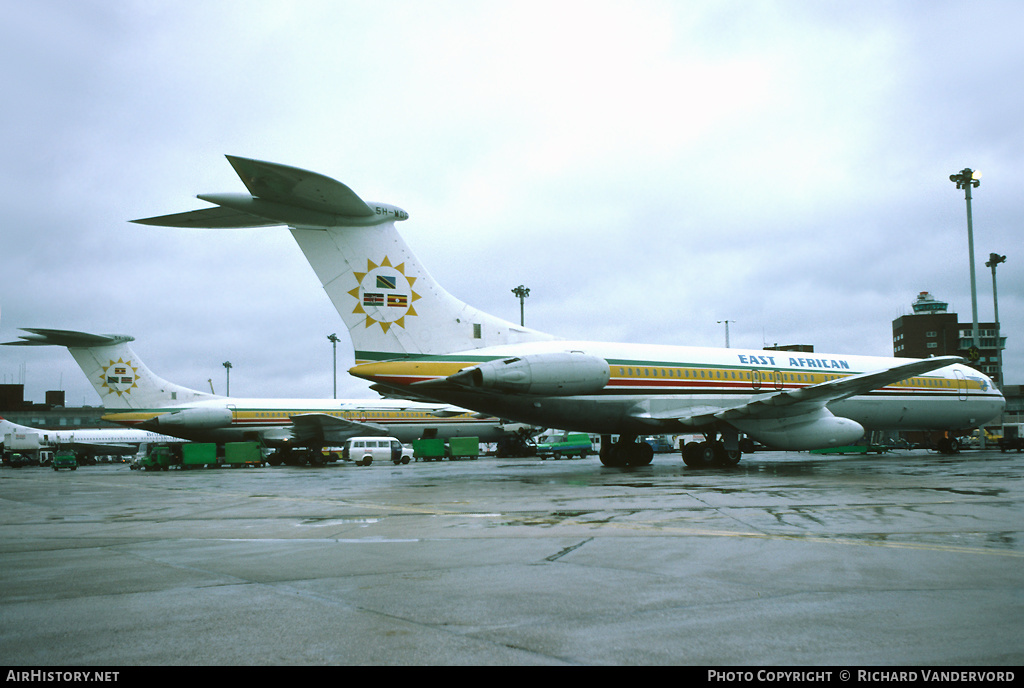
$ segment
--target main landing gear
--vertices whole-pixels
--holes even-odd
[[[748,438],[740,439],[739,434],[735,432],[725,432],[719,440],[717,431],[705,434],[706,440],[702,442],[681,443],[680,447],[684,463],[688,466],[696,468],[709,467],[730,467],[738,464],[743,454],[753,452],[753,444]],[[654,450],[650,445],[643,441],[637,442],[637,435],[622,435],[618,442],[612,442],[610,435],[601,435],[601,444],[600,459],[603,465],[612,467],[645,466],[652,462]]]
[[[652,447],[645,442],[637,442],[637,435],[622,435],[618,442],[612,442],[610,435],[601,435],[601,441],[600,460],[603,465],[615,467],[634,466],[645,466],[651,463],[654,452]]]
[[[723,434],[722,439],[717,439],[717,432],[712,432],[705,435],[706,439],[702,442],[681,443],[680,449],[684,463],[690,467],[698,468],[718,466],[723,467],[730,467],[738,464],[745,450],[748,454],[752,450],[753,446],[749,439],[740,439],[738,433],[732,432]]]

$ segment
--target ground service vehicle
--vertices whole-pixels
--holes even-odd
[[[71,452],[57,452],[52,459],[52,467],[55,472],[62,468],[68,468],[71,470],[76,470],[78,465],[75,454]]]
[[[439,438],[422,438],[413,441],[414,458],[417,460],[432,461],[440,461],[447,457],[447,449],[444,440]]]
[[[163,445],[154,445],[149,447],[145,455],[134,464],[138,467],[148,471],[153,470],[168,470],[172,465],[177,466],[181,466],[181,459],[177,457],[170,447]]]
[[[230,442],[224,444],[224,465],[233,467],[240,466],[252,466],[259,467],[264,464],[264,458],[259,442]]]
[[[410,457],[399,440],[393,437],[355,437],[347,440],[343,447],[342,458],[347,461],[352,461],[359,465],[369,465],[375,460],[391,460],[394,464],[409,463]]]
[[[216,467],[218,463],[217,454],[217,445],[214,443],[202,443],[194,442],[182,445],[182,456],[181,469],[188,469],[211,466]]]
[[[478,459],[480,452],[480,445],[478,437],[453,437],[448,440],[449,456],[449,460],[463,460],[467,459],[472,460]]]
[[[585,433],[574,433],[566,432],[554,436],[550,436],[537,444],[537,454],[542,460],[550,457],[554,459],[578,457],[586,458],[593,449],[589,435]]]
[[[1015,450],[1019,452],[1024,451],[1024,423],[1017,423],[1015,424],[1005,424],[1003,427],[1003,436],[998,440],[998,444],[1002,452],[1006,452],[1011,450]]]

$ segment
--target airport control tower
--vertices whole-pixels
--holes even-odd
[[[902,316],[892,321],[894,355],[899,357],[920,358],[943,355],[958,355],[967,359],[971,365],[988,375],[1001,388],[1003,382],[999,378],[998,358],[1005,347],[1005,337],[997,337],[996,323],[979,323],[980,339],[980,349],[974,350],[972,346],[972,323],[959,323],[957,314],[948,312],[948,303],[936,299],[930,292],[922,291],[912,305],[913,314]]]

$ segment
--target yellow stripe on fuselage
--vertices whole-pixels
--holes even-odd
[[[663,391],[676,388],[681,392],[696,388],[704,390],[717,387],[734,390],[766,391],[770,389],[797,389],[859,374],[855,372],[844,373],[799,371],[794,372],[772,367],[704,367],[677,365],[644,365],[610,364],[609,388],[658,387]],[[461,360],[420,360],[413,361],[396,361],[369,363],[355,366],[348,371],[355,376],[373,381],[402,385],[448,377],[480,362]],[[875,390],[907,393],[945,391],[976,392],[984,391],[978,380],[949,378],[940,376],[916,376]]]

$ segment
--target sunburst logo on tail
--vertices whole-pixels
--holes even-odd
[[[137,382],[137,368],[131,365],[131,361],[126,362],[119,358],[117,362],[110,360],[108,365],[103,368],[101,373],[102,387],[110,393],[116,393],[119,397],[125,394],[130,394],[131,390],[138,387]]]
[[[359,285],[348,292],[357,301],[353,313],[366,316],[365,326],[368,328],[378,323],[386,334],[392,325],[405,328],[405,318],[417,315],[413,303],[421,297],[412,289],[417,278],[405,275],[405,263],[393,266],[386,255],[380,265],[368,260],[366,272],[353,272]]]

